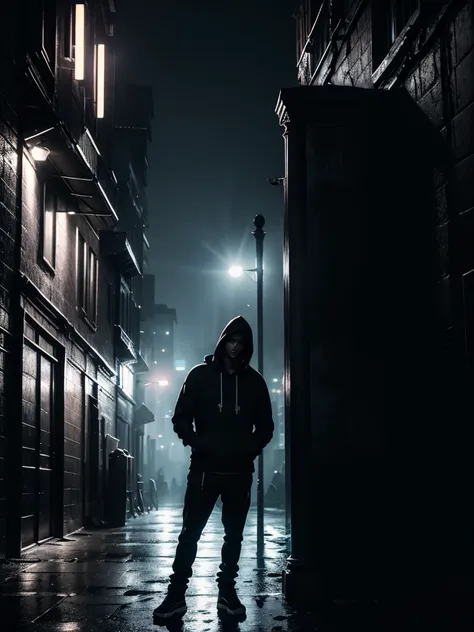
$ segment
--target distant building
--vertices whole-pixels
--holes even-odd
[[[458,2],[413,0],[339,1],[326,1],[303,0],[295,13],[297,29],[297,67],[299,83],[303,85],[335,85],[392,90],[404,87],[435,128],[451,147],[454,162],[452,171],[438,172],[436,190],[438,215],[436,228],[439,250],[439,265],[437,283],[439,302],[443,314],[442,325],[448,339],[453,335],[458,342],[466,338],[465,355],[470,365],[474,365],[474,252],[469,245],[474,234],[474,199],[472,193],[472,182],[474,178],[474,148],[466,139],[472,135],[473,106],[472,75],[474,35],[472,2],[464,1]],[[458,253],[454,264],[454,252]]]
[[[183,372],[176,370],[175,359],[175,326],[177,322],[176,310],[165,305],[155,303],[155,275],[145,275],[143,282],[143,302],[141,312],[141,347],[150,369],[146,375],[140,376],[137,385],[139,399],[154,413],[155,422],[147,425],[145,431],[145,470],[148,476],[154,478],[159,468],[164,468],[166,474],[170,472],[170,465],[183,449],[173,430],[171,419],[179,390],[183,379]]]
[[[143,290],[143,276],[146,266],[146,252],[149,246],[145,231],[148,226],[148,216],[146,194],[148,161],[147,157],[148,145],[151,140],[151,126],[153,118],[153,103],[151,89],[145,86],[118,84],[115,97],[114,127],[112,161],[118,181],[118,195],[117,210],[120,220],[114,231],[106,235],[105,244],[114,260],[117,273],[114,286],[115,306],[117,311],[115,345],[117,368],[117,437],[120,447],[127,449],[134,457],[134,476],[142,470],[144,424],[152,422],[153,414],[142,405],[136,406],[136,378],[148,371],[149,367],[141,352],[140,326]]]

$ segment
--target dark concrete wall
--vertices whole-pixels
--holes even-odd
[[[302,84],[321,85],[325,83],[366,88],[394,89],[404,86],[427,118],[445,140],[451,151],[451,161],[436,172],[438,254],[437,289],[440,307],[440,330],[445,332],[448,346],[455,342],[462,347],[465,330],[473,331],[468,321],[473,318],[472,300],[464,295],[473,291],[471,275],[464,276],[474,268],[474,251],[472,244],[474,237],[474,197],[472,185],[474,178],[474,52],[474,10],[472,1],[454,3],[439,2],[430,17],[414,23],[415,37],[397,56],[389,55],[384,62],[391,61],[391,67],[384,72],[374,64],[372,52],[378,26],[370,2],[352,3],[360,6],[358,13],[349,15],[352,20],[346,33],[323,62],[317,75],[310,77],[304,59],[299,68],[299,79]],[[471,333],[463,350],[470,365],[474,362],[474,340]]]
[[[7,425],[10,421],[7,413],[5,401],[5,372],[7,361],[7,350],[10,346],[9,332],[10,326],[10,305],[9,296],[12,279],[13,256],[14,242],[16,230],[17,176],[16,159],[17,145],[17,113],[15,109],[14,81],[11,62],[0,52],[0,71],[2,78],[0,89],[0,558],[5,551],[6,525],[7,505],[6,507],[7,490],[6,479]]]
[[[292,438],[291,455],[298,449],[294,441],[314,444],[307,466],[316,470],[312,481],[314,512],[323,517],[311,527],[302,519],[293,535],[299,542],[311,541],[306,554],[334,573],[334,586],[351,591],[367,570],[368,587],[378,573],[372,571],[379,565],[380,575],[394,590],[397,576],[403,591],[419,582],[427,589],[470,574],[472,512],[465,499],[471,497],[472,393],[474,298],[474,200],[472,185],[474,178],[474,11],[472,2],[421,3],[432,12],[422,12],[380,65],[373,65],[373,43],[379,34],[369,2],[354,2],[347,29],[333,41],[324,60],[303,59],[298,70],[300,83],[386,90],[405,88],[422,117],[412,130],[400,128],[401,121],[411,121],[395,109],[387,120],[377,122],[377,111],[362,116],[359,128],[324,128],[328,120],[315,116],[314,127],[297,128],[314,105],[307,105],[302,119],[289,106],[287,208],[301,213],[302,199],[307,206],[299,227],[311,236],[304,247],[314,278],[304,281],[306,271],[289,273],[288,292],[306,282],[309,288],[298,308],[311,310],[313,332],[302,342],[293,337],[293,345],[309,345],[312,356],[303,360],[288,359],[291,384],[287,405],[308,416],[295,402],[303,393],[304,370],[312,375],[311,390],[305,394],[313,416]],[[426,156],[409,141],[427,123],[434,144]],[[307,509],[308,498],[298,492],[302,477],[292,483],[291,515]],[[372,457],[384,443],[388,449],[386,461]],[[386,238],[386,249],[373,243],[378,230]],[[287,307],[290,321],[298,319],[289,300]],[[362,285],[366,300],[351,292]],[[372,561],[363,565],[364,545]],[[383,163],[373,162],[378,149]],[[371,289],[368,274],[378,281]],[[404,138],[407,154],[397,142]],[[303,546],[295,554],[304,560]],[[298,224],[293,222],[293,234],[298,234]],[[317,74],[309,75],[321,60]],[[374,263],[378,258],[383,264],[380,270]],[[299,374],[290,370],[297,362]],[[392,536],[380,541],[380,533]],[[373,369],[379,359],[380,373]],[[289,425],[300,423],[295,416]]]

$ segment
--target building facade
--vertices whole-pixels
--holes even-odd
[[[114,241],[112,251],[118,273],[115,283],[116,309],[117,316],[116,329],[116,358],[119,381],[117,420],[117,436],[121,445],[134,455],[134,473],[140,473],[143,452],[142,447],[143,425],[151,419],[149,411],[143,408],[136,408],[136,378],[148,371],[148,365],[141,351],[140,328],[143,287],[142,282],[146,264],[146,252],[149,246],[145,231],[148,226],[148,213],[146,201],[147,174],[148,166],[147,155],[148,145],[151,140],[151,126],[153,118],[153,103],[151,89],[145,86],[118,84],[116,91],[115,102],[112,164],[118,181],[118,194],[117,211],[120,219],[117,229],[109,235]]]
[[[0,485],[0,555],[18,556],[26,547],[73,531],[90,522],[101,522],[105,517],[104,505],[108,452],[120,445],[131,449],[118,421],[133,425],[133,364],[139,363],[139,315],[131,297],[127,308],[132,315],[125,325],[120,293],[123,281],[129,289],[132,276],[140,276],[145,221],[133,231],[127,218],[134,200],[126,206],[120,193],[128,186],[128,174],[114,172],[112,149],[115,136],[114,100],[115,94],[113,37],[115,9],[114,0],[77,3],[66,0],[23,1],[1,9],[2,26],[6,29],[0,56],[2,66],[0,150],[0,211],[2,219],[1,340]]]
[[[183,374],[177,367],[175,359],[175,343],[177,319],[176,310],[164,304],[155,303],[155,275],[148,274],[143,277],[143,290],[144,296],[141,313],[141,345],[149,366],[149,371],[146,375],[140,376],[137,382],[137,398],[153,413],[154,422],[146,425],[144,437],[144,470],[147,478],[157,479],[157,473],[161,470],[164,478],[169,486],[184,457],[184,448],[176,438],[171,421]]]
[[[444,591],[470,574],[472,517],[462,499],[469,496],[469,455],[465,446],[471,443],[473,329],[474,139],[474,6],[471,1],[365,0],[303,1],[296,10],[298,87],[281,91],[276,110],[284,130],[286,160],[284,277],[286,322],[285,326],[286,458],[292,550],[283,584],[289,600],[311,603],[317,595],[325,597],[407,593],[419,590]],[[298,384],[298,397],[292,397],[290,385]],[[305,478],[310,496],[301,488]],[[300,332],[310,332],[303,341]]]

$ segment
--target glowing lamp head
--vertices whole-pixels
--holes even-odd
[[[242,266],[234,265],[229,268],[228,273],[231,277],[236,278],[242,276],[243,272]]]
[[[42,162],[46,161],[50,153],[50,151],[48,148],[40,146],[36,146],[31,149],[31,155],[33,159],[37,162]]]

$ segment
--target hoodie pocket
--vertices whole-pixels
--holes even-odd
[[[210,449],[213,455],[224,458],[234,459],[251,457],[252,453],[253,444],[251,436],[246,436],[241,434],[224,434],[213,437]]]

